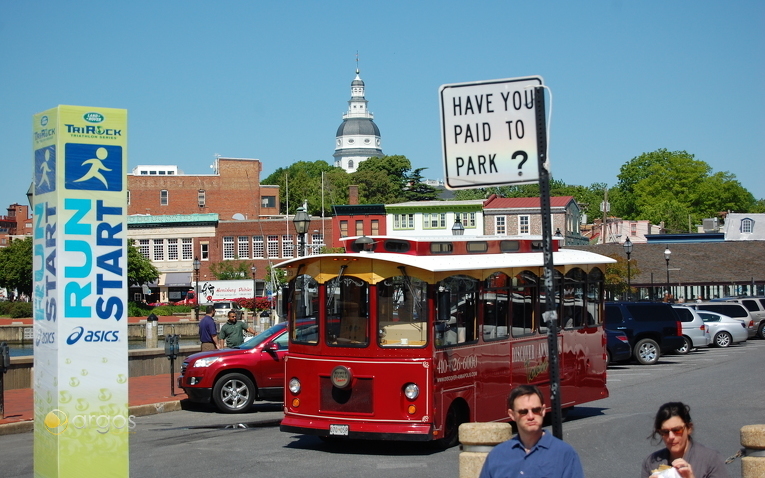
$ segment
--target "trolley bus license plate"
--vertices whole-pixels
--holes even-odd
[[[347,425],[330,425],[330,427],[329,431],[330,435],[338,435],[347,436],[349,432],[349,426]]]

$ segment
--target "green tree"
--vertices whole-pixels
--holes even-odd
[[[153,282],[159,278],[159,272],[156,267],[152,264],[150,260],[142,255],[132,241],[128,241],[127,280],[129,286],[139,286],[143,284]]]
[[[287,206],[289,202],[289,209],[288,214],[294,214],[297,208],[301,206],[304,201],[308,201],[308,213],[312,215],[319,215],[321,211],[322,199],[322,172],[325,177],[325,191],[327,178],[331,173],[334,181],[341,182],[340,178],[348,175],[341,169],[330,165],[325,161],[319,160],[314,162],[300,161],[296,162],[285,168],[279,168],[260,183],[267,185],[278,185],[280,189],[280,211],[287,211]],[[344,196],[347,200],[347,191]]]
[[[397,201],[371,201],[365,203],[387,203],[409,201],[435,200],[438,196],[434,188],[424,183],[422,173],[425,168],[412,169],[411,161],[403,155],[390,155],[392,156],[373,157],[359,164],[357,172],[352,175],[354,179],[362,176],[365,172],[375,171],[384,173],[388,178],[388,182],[393,185],[390,194],[401,198]]]
[[[630,277],[635,277],[641,273],[638,267],[636,259],[630,259],[628,269],[626,257],[618,255],[608,255],[617,261],[616,263],[607,264],[605,274],[605,287],[610,293],[612,298],[617,298],[629,291],[628,270]]]
[[[209,268],[216,280],[236,280],[249,278],[251,264],[248,262],[237,260],[227,260],[216,263],[211,263]]]
[[[628,219],[646,219],[655,224],[663,222],[668,230],[674,232],[685,232],[706,217],[714,217],[723,211],[748,212],[756,207],[757,203],[752,195],[736,180],[734,175],[726,172],[712,173],[711,167],[704,161],[696,160],[693,155],[683,151],[670,152],[664,148],[653,152],[643,154],[627,162],[620,168],[619,181],[612,202],[612,214]]]
[[[7,247],[0,249],[0,287],[6,288],[9,293],[15,290],[20,294],[24,294],[28,297],[32,297],[33,283],[32,269],[33,267],[33,241],[31,237],[27,237],[22,240],[13,240]]]

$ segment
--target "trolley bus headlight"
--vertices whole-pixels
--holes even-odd
[[[296,378],[291,378],[288,384],[288,387],[291,393],[295,394],[299,393],[301,389],[301,385],[299,380]]]
[[[416,384],[412,383],[408,383],[404,388],[404,393],[407,398],[411,400],[412,400],[416,399],[419,395],[419,388]]]

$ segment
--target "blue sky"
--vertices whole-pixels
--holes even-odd
[[[13,202],[25,204],[32,166],[32,115],[60,104],[125,108],[129,116],[129,164],[172,164],[191,174],[209,173],[214,156],[257,158],[263,162],[263,177],[296,161],[333,160],[335,133],[347,108],[357,51],[370,109],[381,131],[383,152],[408,156],[414,167],[426,167],[425,177],[443,178],[438,89],[442,84],[541,75],[553,93],[549,154],[554,177],[569,184],[616,183],[620,166],[637,155],[661,148],[688,151],[717,171],[730,171],[757,198],[765,198],[765,1],[525,1],[458,2],[454,1],[306,1],[302,2],[133,0],[129,2],[42,1],[34,2],[0,0],[0,148],[5,180],[0,191],[0,211]]]

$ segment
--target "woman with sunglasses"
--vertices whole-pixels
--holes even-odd
[[[654,475],[656,470],[662,465],[672,466],[682,478],[729,478],[722,456],[718,452],[693,441],[691,436],[693,431],[693,423],[690,416],[690,407],[680,402],[669,402],[661,406],[656,415],[654,422],[654,430],[651,436],[655,440],[659,435],[666,447],[649,455],[643,463],[641,478],[647,478]]]

